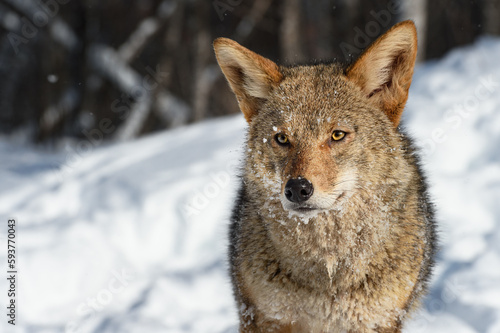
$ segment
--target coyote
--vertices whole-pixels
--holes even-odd
[[[415,147],[399,125],[411,82],[417,49],[416,29],[412,21],[404,21],[394,26],[365,50],[355,62],[348,66],[338,63],[322,63],[311,65],[280,66],[226,38],[215,39],[214,46],[217,60],[249,125],[241,185],[231,219],[229,235],[229,256],[230,272],[240,320],[239,332],[401,332],[404,320],[426,290],[434,260],[436,241],[434,215]]]

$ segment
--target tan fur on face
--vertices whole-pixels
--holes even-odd
[[[346,68],[339,64],[320,64],[312,66],[279,67],[233,42],[219,41],[216,49],[219,62],[239,100],[249,126],[241,189],[236,203],[230,228],[230,270],[239,312],[241,332],[400,332],[403,320],[425,290],[433,260],[435,238],[432,206],[428,201],[424,181],[413,146],[397,126],[407,96],[413,63],[412,43],[403,43],[411,33],[411,23],[407,22],[398,25],[372,45],[353,66]],[[286,181],[303,176],[313,185],[314,193],[304,204],[317,209],[308,214],[297,211],[297,205],[283,196]],[[331,136],[336,129],[347,133],[343,140],[333,143]],[[289,140],[289,145],[279,145],[275,138],[278,133],[285,134]]]

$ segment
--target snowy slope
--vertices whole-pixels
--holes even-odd
[[[0,142],[0,219],[14,217],[18,220],[19,292],[19,332],[235,332],[237,320],[226,270],[225,254],[227,222],[237,183],[237,173],[246,126],[242,116],[237,116],[209,122],[151,136],[132,142],[113,146],[80,144],[91,148],[80,154],[73,149],[53,155],[4,141]],[[422,147],[441,226],[442,250],[430,294],[424,302],[424,308],[407,327],[407,332],[500,332],[500,65],[500,40],[484,39],[473,46],[454,51],[441,61],[420,66],[416,72],[404,120],[406,126]],[[2,223],[0,248],[6,249],[6,227]],[[0,266],[6,271],[6,255],[4,249],[0,253]],[[1,278],[0,295],[5,295],[6,281]],[[0,296],[0,307],[4,308],[7,296]],[[0,332],[8,328],[1,319]]]

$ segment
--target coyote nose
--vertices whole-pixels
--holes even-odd
[[[287,183],[285,187],[284,193],[287,199],[292,202],[297,203],[301,203],[309,199],[312,195],[314,190],[311,182],[304,178],[300,178],[296,179],[290,179]]]

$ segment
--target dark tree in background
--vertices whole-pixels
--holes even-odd
[[[467,0],[428,0],[427,11],[433,15],[428,15],[428,28],[426,38],[427,44],[425,58],[435,58],[443,56],[451,47],[472,43],[475,39],[483,30],[481,23],[483,22],[482,14],[480,5],[484,3]]]
[[[25,138],[32,141],[57,143],[62,138],[84,138],[97,145],[104,140],[127,140],[144,134],[239,111],[216,63],[211,46],[214,39],[221,36],[231,38],[251,49],[282,64],[310,62],[333,59],[349,63],[372,41],[395,23],[404,19],[414,19],[420,32],[420,60],[440,57],[453,47],[470,43],[481,33],[500,34],[500,0],[469,1],[435,0],[394,1],[380,0],[253,0],[131,0],[127,1],[67,0],[0,0],[0,9],[0,132]]]

